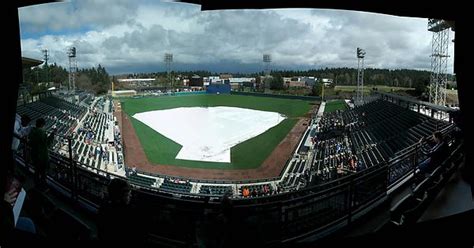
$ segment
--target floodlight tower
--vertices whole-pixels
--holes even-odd
[[[357,86],[356,99],[355,104],[358,105],[362,105],[364,102],[364,91],[363,93],[364,87],[363,83],[364,69],[364,58],[366,53],[365,50],[361,49],[362,48],[357,48],[358,67]]]
[[[44,64],[47,68],[48,66],[48,60],[49,58],[48,51],[47,49],[43,49],[42,52],[43,52],[45,64]],[[49,82],[49,70],[46,70],[46,80],[48,84]]]
[[[262,83],[261,81],[261,85],[263,85],[263,87],[258,86],[264,90],[266,89],[264,88],[270,87],[266,84],[268,83],[268,79],[270,76],[270,66],[272,59],[270,54],[263,54],[264,71],[265,77],[263,81]]]
[[[263,54],[263,60],[265,67],[264,71],[265,73],[265,77],[271,76],[270,75],[270,66],[271,60],[272,62],[271,55],[269,54]]]
[[[173,61],[173,54],[169,53],[165,53],[164,61],[166,65],[168,81],[173,87],[173,84],[171,78],[171,65]]]
[[[68,49],[69,67],[69,81],[68,90],[71,91],[75,91],[75,79],[77,71],[76,49],[75,47],[74,47],[72,47]]]
[[[444,106],[446,102],[447,71],[447,67],[449,54],[448,55],[449,41],[449,31],[450,25],[447,21],[438,19],[428,19],[428,31],[433,32],[432,39],[431,68],[430,82],[429,93],[429,101],[434,104]]]
[[[49,57],[48,51],[47,49],[43,49],[42,52],[44,57],[45,65],[48,65],[48,61]]]

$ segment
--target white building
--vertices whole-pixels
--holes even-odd
[[[127,96],[134,96],[138,93],[134,90],[121,90],[117,91],[112,91],[112,96],[116,97]]]
[[[151,82],[156,80],[153,78],[140,78],[138,79],[117,79],[118,82]]]
[[[256,80],[254,79],[256,78],[245,77],[243,78],[229,78],[230,83],[243,83],[247,82],[249,83]]]

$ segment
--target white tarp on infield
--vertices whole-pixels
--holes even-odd
[[[231,159],[230,148],[242,142],[258,135],[275,126],[285,119],[285,116],[275,112],[262,111],[232,107],[182,107],[165,110],[160,110],[138,113],[132,116],[161,134],[183,146],[177,155],[176,159],[230,163]]]

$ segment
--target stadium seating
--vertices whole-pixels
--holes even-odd
[[[192,186],[190,182],[176,179],[165,178],[163,183],[161,184],[159,188],[163,190],[175,192],[191,193]]]
[[[240,187],[239,190],[239,195],[243,196],[243,189],[245,188],[249,189],[250,195],[249,195],[250,197],[266,195],[267,194],[272,194],[274,190],[270,183],[266,184],[250,185],[245,185]],[[265,191],[264,188],[265,188],[269,189],[267,193],[263,192]]]
[[[46,121],[45,130],[49,133],[54,127],[58,131],[56,132],[57,136],[69,136],[76,125],[85,112],[85,108],[76,105],[56,97],[50,96],[28,104],[17,106],[17,112],[21,115],[28,115],[32,121],[30,125],[34,126],[37,119],[42,118]],[[60,147],[62,139],[54,139],[53,147],[56,149]]]
[[[209,185],[202,185],[200,189],[199,193],[203,194],[220,195],[224,195],[226,192],[231,191],[232,191],[232,187],[231,186],[227,186]]]
[[[325,113],[318,124],[318,129],[314,136],[316,142],[313,147],[314,155],[311,164],[311,171],[319,177],[314,180],[321,182],[332,180],[340,176],[336,171],[338,166],[345,172],[353,170],[354,172],[384,163],[397,155],[404,149],[415,144],[423,137],[427,137],[435,131],[448,127],[449,123],[433,119],[390,102],[380,100],[376,100],[350,110]],[[397,171],[393,171],[390,176],[394,178],[406,172],[408,168],[401,166]],[[347,162],[354,155],[357,160],[357,168],[350,168]],[[289,172],[293,172],[295,164],[291,164]]]
[[[98,153],[97,148],[106,143],[106,132],[109,127],[109,122],[113,120],[113,116],[108,112],[104,112],[106,102],[112,104],[103,97],[96,98],[98,101],[92,101],[94,98],[89,93],[79,93],[79,97],[82,102],[78,105],[67,101],[56,96],[49,96],[28,104],[17,106],[17,111],[20,115],[25,114],[29,116],[32,120],[31,125],[35,126],[35,121],[39,118],[44,118],[46,122],[45,129],[49,133],[55,126],[57,130],[56,134],[57,138],[54,140],[52,149],[58,151],[62,149],[67,154],[66,141],[60,137],[71,137],[73,156],[79,164],[92,168],[101,169],[106,169],[107,164],[119,163],[118,169],[123,168],[123,157],[117,156],[115,148],[105,153]],[[90,140],[87,139],[89,131],[94,137]],[[88,128],[83,128],[85,123]],[[93,106],[99,106],[99,108],[91,107]],[[73,132],[77,128],[77,133]],[[118,144],[122,141],[117,140]]]
[[[142,176],[137,174],[130,174],[128,177],[131,182],[138,185],[146,187],[151,187],[156,181],[157,180],[149,177]]]
[[[319,121],[312,120],[317,126],[305,134],[314,138],[314,143],[310,150],[312,155],[307,158],[306,151],[299,151],[304,155],[291,158],[287,168],[281,179],[275,182],[276,189],[284,192],[297,190],[310,185],[325,183],[387,162],[408,147],[418,142],[420,138],[428,136],[434,131],[446,127],[449,123],[433,119],[400,106],[383,100],[376,100],[350,110],[332,112],[323,115]],[[55,124],[60,134],[66,135],[79,124],[77,132],[73,134],[72,145],[73,155],[79,163],[92,169],[107,169],[107,165],[114,164],[123,165],[123,158],[113,150],[109,151],[99,151],[98,147],[107,143],[107,133],[112,116],[113,102],[109,99],[104,97],[94,98],[87,94],[80,94],[81,105],[77,105],[56,97],[48,97],[26,105],[18,106],[18,113],[27,114],[34,120],[41,117],[47,120],[46,129],[50,130]],[[149,177],[132,173],[129,177],[132,182],[144,187],[158,187],[162,190],[174,192],[190,193],[194,185],[187,181],[164,178],[163,182]],[[195,187],[194,191],[204,194],[222,195],[233,187],[206,184]],[[401,161],[394,169],[389,171],[389,182],[392,182],[412,169],[407,161]],[[263,186],[259,181],[239,187],[240,196],[244,187],[249,189],[251,195],[264,195]],[[428,189],[420,187],[419,192],[424,192]],[[273,191],[272,184],[268,183],[268,188]],[[116,136],[116,140],[120,143],[120,136]],[[354,158],[355,163],[350,162]],[[423,198],[417,195],[417,199]]]

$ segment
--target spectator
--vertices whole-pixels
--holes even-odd
[[[435,143],[430,149],[425,149],[422,145],[421,149],[422,153],[429,157],[418,166],[418,167],[422,173],[427,173],[433,170],[436,166],[440,165],[447,156],[449,151],[448,152],[448,147],[444,140],[442,133],[438,131],[435,131],[432,136]],[[424,138],[420,139],[420,144],[424,143]]]
[[[29,133],[30,129],[28,125],[31,120],[29,116],[25,115],[19,116],[21,115],[16,114],[16,118],[14,126],[14,135],[12,145],[12,150],[17,151],[18,148],[20,144],[20,139],[25,138]]]
[[[108,199],[99,210],[98,223],[98,236],[100,240],[108,244],[113,243],[137,246],[143,240],[144,228],[145,228],[143,222],[145,218],[141,219],[138,214],[140,211],[130,204],[132,195],[131,188],[128,182],[122,179],[113,178],[108,186]]]
[[[357,163],[357,172],[366,169],[366,166],[363,162],[363,160],[359,160]]]
[[[29,135],[29,141],[31,149],[31,155],[32,163],[35,169],[35,186],[43,189],[46,185],[46,174],[49,168],[49,148],[53,141],[56,130],[55,128],[48,136],[44,129],[45,121],[42,117],[36,120],[36,126],[31,131]]]
[[[242,191],[242,193],[244,197],[248,197],[250,194],[250,192],[248,188],[246,187],[244,187]]]
[[[16,117],[14,125],[13,136],[12,147],[11,147],[13,154],[13,156],[18,152],[20,145],[20,139],[25,139],[28,134],[30,130],[28,126],[30,119],[27,115],[22,115],[16,114]],[[8,163],[7,162],[8,166],[7,170],[11,172],[15,169],[13,167],[14,163]],[[21,142],[22,146],[24,146],[24,143],[22,143]]]
[[[344,169],[344,167],[342,163],[340,164],[338,164],[336,168],[337,177],[339,178],[343,176],[345,173],[343,169]]]
[[[353,155],[349,161],[349,166],[351,170],[356,171],[357,165],[357,159],[355,155]]]
[[[270,193],[270,190],[268,185],[264,185],[264,194],[266,194],[266,195]]]
[[[252,197],[256,197],[258,194],[257,190],[254,188],[252,191],[251,195]]]
[[[1,219],[1,233],[6,232],[11,232],[13,227],[14,229],[32,234],[36,234],[36,228],[33,222],[30,218],[19,215],[15,225],[15,219],[13,215],[13,208],[16,203],[18,195],[22,188],[21,184],[24,184],[24,178],[15,176],[11,173],[7,171],[6,179],[6,190],[4,194],[3,200],[0,207],[2,209],[2,213],[0,213]]]
[[[341,150],[341,145],[342,144],[338,143],[336,145],[336,153],[339,153]]]
[[[0,206],[1,213],[0,211],[0,220],[1,225],[0,230],[0,237],[4,240],[7,236],[4,237],[5,234],[12,232],[15,225],[14,220],[14,216],[12,208],[15,202],[18,195],[18,192],[15,187],[11,187],[11,171],[7,171],[5,192]]]

